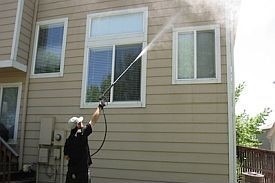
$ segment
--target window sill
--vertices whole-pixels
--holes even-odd
[[[210,83],[208,84],[215,83],[221,83],[221,79],[215,78],[211,79],[207,78],[208,79],[180,79],[174,80],[173,79],[172,84],[206,84]]]
[[[142,102],[117,102],[113,103],[107,103],[106,107],[104,108],[141,108],[145,107],[145,104]],[[81,104],[80,108],[96,108],[98,105],[98,103],[83,103],[85,104]]]
[[[42,74],[33,74],[29,77],[32,78],[44,78],[59,77],[63,77],[63,73],[46,73]]]

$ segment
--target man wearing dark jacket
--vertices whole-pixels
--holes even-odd
[[[68,161],[68,171],[66,177],[66,183],[88,183],[88,169],[91,164],[91,158],[89,150],[88,140],[88,136],[92,133],[92,128],[98,120],[101,111],[105,105],[104,101],[101,101],[95,112],[94,112],[90,121],[87,125],[84,126],[82,122],[83,121],[83,117],[72,117],[68,122],[69,125],[71,129],[70,135],[69,136],[66,140],[64,148],[64,156]]]

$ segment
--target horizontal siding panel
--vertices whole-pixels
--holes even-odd
[[[29,148],[25,150],[24,155],[25,156],[37,156],[38,154],[38,147],[35,148],[34,146],[33,148]]]
[[[65,58],[65,67],[64,69],[66,70],[68,66],[75,66],[83,68],[83,65],[84,55],[82,56],[67,58]],[[80,70],[77,71],[80,72]],[[82,69],[81,73],[83,71]]]
[[[165,152],[154,152],[132,151],[120,151],[118,150],[116,151],[104,150],[100,151],[94,159],[106,159],[123,160],[144,161],[154,161],[165,162],[192,163],[202,163],[207,164],[205,163],[214,164],[228,164],[228,158],[226,154],[210,154],[204,153],[206,154],[200,153],[187,153]]]
[[[190,114],[184,114],[184,116],[181,114],[141,114],[143,115],[137,114],[120,114],[112,112],[114,114],[110,114],[111,109],[106,109],[106,118],[108,123],[111,129],[113,125],[123,125],[133,127],[137,124],[144,125],[160,125],[164,124],[171,125],[171,128],[167,127],[168,132],[174,128],[178,126],[178,130],[188,131],[193,129],[187,126],[185,130],[181,128],[185,127],[182,125],[194,125],[194,129],[198,124],[202,127],[209,125],[210,129],[213,125],[217,125],[217,128],[220,129],[218,124],[221,124],[227,126],[227,114],[200,114],[196,115]],[[71,116],[76,114],[84,116],[85,121],[89,121],[91,114],[91,109],[87,109],[80,112],[81,113],[68,114],[64,114],[60,113],[55,115],[56,119],[56,123],[57,127],[62,128],[67,125],[67,121]],[[28,123],[37,126],[37,122],[39,121],[42,116],[38,115],[28,115],[27,118]],[[103,116],[100,116],[98,124],[97,122],[96,130],[103,131],[104,127],[103,123]],[[40,128],[33,128],[37,130]],[[199,130],[200,128],[196,129]],[[161,129],[164,130],[166,129]]]
[[[47,98],[43,95],[42,95],[44,99],[39,98],[33,99],[30,98],[28,104],[29,107],[35,107],[56,106],[56,107],[61,106],[59,107],[66,106],[70,106],[72,104],[78,104],[80,107],[80,99],[78,98],[73,98],[68,96],[68,94],[67,93],[67,97],[68,98],[64,97],[64,92],[60,91],[60,95],[58,98],[58,96],[54,98]]]
[[[40,107],[38,106],[68,106],[72,104],[80,103],[80,97],[81,93],[80,89],[71,89],[69,90],[59,90],[43,91],[45,90],[39,91],[30,91],[29,96],[30,100],[29,102],[29,106],[35,107],[34,106]],[[175,94],[173,95],[153,95],[147,98],[147,105],[157,104],[164,105],[162,104],[167,105],[172,103],[175,104],[205,104],[205,103],[209,104],[216,103],[226,103],[227,101],[227,95],[225,94],[191,94],[179,95],[175,96]]]
[[[1,0],[0,3],[0,5],[4,5],[10,3],[15,3],[19,1],[17,0],[11,0],[7,1],[5,0]]]
[[[37,122],[41,120],[39,120],[40,118],[39,116],[39,119],[38,119],[34,122],[29,119],[30,118],[27,119],[28,123],[26,123],[26,129],[36,130],[39,131],[40,129],[40,123]]]
[[[149,60],[154,59],[170,59],[172,62],[172,51],[170,48],[170,50],[154,51],[152,51],[148,52],[147,57]]]
[[[216,93],[216,94],[220,93],[224,93],[224,95],[227,91],[227,87],[226,84],[202,84],[198,85],[194,84],[195,85],[167,85],[161,86],[155,85],[157,86],[147,86],[147,95],[160,94],[175,94],[194,93],[199,94],[212,93]]]
[[[30,42],[26,40],[29,40],[29,38],[22,34],[21,33],[19,40],[19,45],[20,49],[21,49],[26,52],[30,51],[29,50],[30,44]]]
[[[104,178],[110,178],[114,181],[120,182],[121,179],[127,179],[132,183],[132,181],[138,180],[142,180],[146,183],[151,182],[155,183],[155,181],[166,182],[181,182],[196,183],[201,182],[222,183],[227,183],[228,177],[227,175],[207,174],[182,173],[180,172],[163,172],[139,170],[140,171],[134,170],[129,170],[121,169],[123,170],[115,169],[94,168],[93,172],[96,176],[95,180],[99,180],[100,183],[103,177]],[[106,174],[106,171],[108,171],[108,174]]]
[[[112,160],[108,159],[106,160],[102,160],[96,159],[98,160],[94,160],[94,167],[97,168],[102,168],[119,169],[138,170],[166,172],[174,172],[189,173],[200,174],[198,173],[209,174],[222,174],[224,175],[228,173],[228,169],[227,165],[209,164],[202,164],[176,163],[154,162],[148,162],[134,161],[136,162],[122,160],[116,161],[118,160]]]
[[[2,55],[2,48],[7,47],[11,47],[12,45],[12,39],[7,39],[5,40],[0,40],[0,46],[1,50],[0,55]]]
[[[1,48],[0,57],[2,55],[7,56],[5,55],[9,55],[8,61],[10,59],[11,49],[11,47],[3,47]],[[0,35],[1,37],[1,32]],[[12,40],[11,39],[11,41],[12,41]]]
[[[79,63],[74,64],[76,65],[66,65],[64,69],[64,73],[76,73],[83,72],[83,62]],[[70,64],[72,64],[71,62]]]
[[[19,47],[18,52],[18,56],[19,56],[24,59],[24,64],[26,64],[28,59],[28,55],[29,53],[22,49],[20,48],[22,47]]]
[[[40,133],[40,131],[28,130],[28,133],[26,133],[25,138],[32,139],[39,139]]]
[[[19,0],[14,0],[12,1],[8,0],[10,1],[3,0],[6,2],[3,2],[5,4],[1,4],[3,3],[1,1],[0,4],[0,12],[11,10],[18,8],[17,7],[17,3],[18,5],[17,1]]]
[[[192,103],[196,104],[203,103],[223,103],[227,102],[227,96],[226,94],[210,93],[206,94],[202,93],[193,93],[191,94],[186,94],[180,95],[182,94],[164,95],[158,95],[156,94],[148,96],[147,103],[148,104],[173,104]]]
[[[181,94],[165,95],[154,95],[148,96],[147,103],[148,105],[155,104],[179,104],[187,103],[200,104],[209,103],[207,104],[216,103],[226,103],[227,101],[227,95],[225,94],[217,94],[213,93],[211,94],[187,94],[179,95]]]
[[[72,89],[78,89],[78,92],[83,84],[79,81],[68,81],[66,82],[62,82],[62,86],[60,83],[56,82],[53,83],[49,82],[44,82],[43,84],[38,82],[36,83],[30,83],[29,88],[30,91],[37,91],[54,90],[65,90],[69,89],[68,92]],[[53,93],[57,94],[60,92],[58,91],[52,91]],[[32,94],[29,95],[32,96]],[[55,96],[53,95],[52,95],[53,97]],[[49,92],[51,91],[46,91]],[[42,95],[41,96],[42,98]]]
[[[35,148],[35,147],[38,148],[38,145],[39,139],[35,138],[36,139],[32,138],[27,138],[29,139],[25,138],[25,144],[24,142],[25,149],[30,148],[28,147]]]
[[[71,28],[76,27],[86,27],[86,18],[81,18],[79,19],[75,19],[73,20],[69,19],[69,25]]]
[[[28,22],[32,22],[33,11],[34,9],[34,3],[35,5],[34,1],[31,1],[29,0],[25,2],[23,12],[24,12],[24,16],[26,16],[26,19],[30,21]]]
[[[69,43],[78,41],[82,41],[84,44],[85,40],[85,35],[69,35],[71,36],[67,37],[67,42]]]
[[[38,157],[36,153],[36,155],[29,155],[25,154],[27,155],[24,154],[24,164],[33,164],[33,163],[38,161]]]
[[[29,41],[31,34],[31,29],[32,25],[33,24],[29,23],[28,22],[23,20],[22,22],[23,26],[21,26],[20,34],[21,33],[20,35],[24,36],[28,39],[27,43],[31,42]]]
[[[171,58],[163,58],[159,59],[148,59],[147,62],[147,69],[149,69],[157,67],[161,68],[164,67],[168,67],[172,68],[172,62]]]
[[[222,113],[226,113],[227,111],[227,104],[185,104],[179,105],[173,104],[175,105],[155,105],[147,106],[146,110],[136,108],[132,109],[118,109],[121,113],[122,114],[135,113],[139,114],[148,113],[153,114],[151,113],[157,114],[155,113],[172,114],[176,113],[187,114],[205,114],[209,113],[213,114]],[[65,114],[69,114],[80,113],[81,109],[79,109],[79,105],[78,103],[76,104],[72,104],[68,107],[69,106],[64,106],[40,107],[29,107],[28,109],[28,113],[31,114],[50,114],[55,115],[60,113]]]
[[[108,131],[113,133],[117,133],[121,132],[122,133],[126,132],[135,133],[196,133],[203,133],[208,134],[212,133],[214,134],[227,133],[227,123],[219,124],[215,123],[211,124],[208,120],[207,123],[197,123],[189,121],[191,123],[185,123],[184,121],[178,122],[174,122],[178,120],[172,119],[163,123],[163,121],[153,122],[158,120],[155,119],[154,121],[149,121],[148,118],[143,117],[143,118],[139,120],[144,120],[144,122],[134,121],[130,121],[124,118],[124,121],[114,122],[113,117],[106,115],[108,124]],[[101,115],[101,119],[95,128],[95,134],[100,132],[99,137],[101,134],[105,130],[105,126],[101,122],[103,117]],[[30,122],[26,126],[27,129],[36,130],[40,130],[40,123]],[[56,124],[61,130],[63,126],[67,126],[66,119],[72,116],[67,115],[62,118],[63,122],[56,122]],[[88,121],[89,117],[85,115],[85,121]],[[39,119],[36,120],[39,121]]]
[[[20,35],[20,39],[19,37],[20,41],[21,44],[21,42],[27,45],[31,44],[30,43],[30,35],[26,35],[22,32]],[[28,47],[27,49],[29,49]]]
[[[9,25],[10,24],[15,25],[15,22],[14,24],[16,17],[15,16],[13,17],[9,17],[3,18],[1,17],[0,25],[2,26],[3,25]]]
[[[131,142],[129,143],[136,142],[148,142],[169,143],[205,143],[218,144],[227,143],[228,139],[228,137],[226,133],[222,134],[223,133],[197,133],[194,131],[189,132],[189,133],[184,132],[179,132],[167,133],[169,132],[162,133],[154,132],[156,133],[151,132],[147,133],[141,132],[116,132],[110,131],[109,130],[108,135],[106,140],[110,142],[116,141]],[[96,136],[93,136],[93,140],[97,140],[100,141],[104,135],[104,132],[96,132]]]
[[[66,53],[66,58],[77,57],[81,57],[82,56],[83,58],[84,54],[84,49],[77,49],[73,50],[67,50]]]
[[[133,180],[133,178],[129,179],[123,178],[125,179],[119,178],[115,178],[111,177],[113,178],[99,177],[95,177],[95,176],[92,178],[93,182],[97,182],[112,183],[116,182],[123,183],[148,183],[147,179],[146,181],[138,180]],[[150,183],[162,183],[164,182],[154,181],[150,181]]]
[[[170,143],[142,142],[144,143],[138,142],[130,142],[132,143],[127,142],[119,141],[121,142],[114,141],[110,142],[106,141],[103,149],[110,150],[121,150],[140,151],[161,152],[168,152],[189,153],[207,153],[222,154],[226,154],[228,151],[228,144],[211,144],[207,143],[207,144],[185,143]],[[97,142],[93,140],[93,146],[90,147],[93,151],[97,149],[101,143],[101,140]]]
[[[17,9],[17,5],[15,8],[16,9],[12,9],[4,11],[0,11],[0,16],[2,20],[2,18],[15,17],[16,15]]]
[[[86,27],[84,26],[80,26],[82,27],[74,27],[76,28],[72,27],[69,29],[68,30],[67,34],[69,35],[67,36],[78,34],[79,35],[83,34],[81,35],[85,35],[86,31]]]
[[[50,16],[46,13],[48,13],[52,16],[61,16],[67,14],[68,12],[72,12],[76,13],[83,12],[83,14],[88,14],[86,13],[94,10],[99,11],[99,10],[104,11],[102,10],[109,11],[112,7],[112,9],[117,8],[125,8],[123,9],[129,8],[133,8],[133,6],[141,4],[141,3],[142,2],[136,1],[137,2],[129,1],[111,1],[107,2],[101,1],[94,3],[89,2],[89,1],[77,3],[77,9],[75,5],[76,3],[73,1],[66,2],[68,1],[64,2],[61,2],[52,4],[42,5],[40,6],[39,11],[38,18],[41,19]],[[60,11],[56,11],[57,8]],[[143,6],[147,6],[143,4],[142,4]]]
[[[4,38],[5,41],[7,41],[7,40],[11,42],[12,42],[13,36],[13,31],[9,31],[7,32],[0,32],[0,38]]]
[[[10,83],[21,82],[25,82],[25,78],[23,75],[20,79],[18,76],[14,76],[10,77],[6,78],[8,77],[0,77],[0,83]],[[1,55],[0,58],[1,60]]]
[[[68,50],[79,49],[83,50],[85,45],[85,42],[79,42],[81,41],[77,42],[76,41],[74,42],[69,43],[66,45],[66,49]]]
[[[14,24],[9,24],[5,25],[1,25],[0,27],[0,31],[3,32],[13,32],[14,28]],[[1,37],[1,40],[6,39],[3,37]]]
[[[37,91],[31,91],[29,92],[30,106],[52,106],[53,104],[58,105],[55,101],[56,100],[59,98],[66,103],[60,103],[60,104],[69,106],[73,103],[71,102],[74,101],[80,104],[80,89],[71,89],[65,90],[61,89],[63,90],[53,90],[49,91],[45,90]],[[41,103],[41,102],[45,102],[46,103]],[[78,101],[78,102],[76,101],[77,99]]]

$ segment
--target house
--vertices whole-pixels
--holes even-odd
[[[108,127],[107,139],[101,151],[93,157],[92,174],[92,182],[123,182],[132,183],[150,182],[227,183],[235,182],[235,154],[233,102],[233,48],[235,28],[235,15],[232,8],[233,2],[216,0],[209,1],[165,0],[43,0],[0,0],[0,121],[9,131],[9,145],[19,154],[19,168],[31,165],[36,170],[38,182],[64,182],[67,166],[62,153],[64,142],[68,134],[67,121],[72,116],[83,116],[87,122],[98,103],[98,97],[146,47],[143,55],[110,91],[107,96],[109,102],[105,110]],[[92,153],[100,146],[104,135],[104,119],[102,116],[89,140]]]

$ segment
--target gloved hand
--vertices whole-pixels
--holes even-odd
[[[100,99],[98,107],[102,110],[106,105],[106,99],[103,95],[101,98],[100,96]]]

